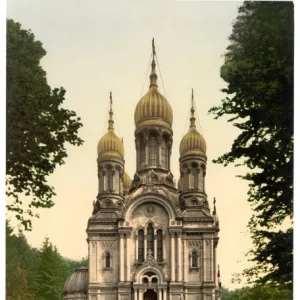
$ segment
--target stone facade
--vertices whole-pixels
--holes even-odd
[[[124,161],[119,143],[113,149],[120,149],[117,155],[108,155],[110,148],[105,154],[98,152],[98,173],[99,185],[97,199],[87,225],[89,269],[89,277],[87,299],[93,300],[220,300],[220,290],[217,263],[217,252],[219,224],[215,206],[211,212],[205,191],[206,159],[206,147],[204,139],[195,129],[193,105],[191,112],[191,129],[183,139],[179,164],[181,177],[180,177],[177,190],[170,168],[170,159],[172,148],[172,110],[166,99],[157,92],[154,54],[153,58],[149,92],[138,103],[135,116],[136,126],[135,134],[136,148],[136,172],[129,188],[123,187]],[[112,127],[112,109],[110,115],[110,130]],[[106,149],[102,144],[97,148]],[[124,194],[124,190],[129,190],[128,194]]]

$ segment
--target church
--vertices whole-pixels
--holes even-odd
[[[126,171],[123,141],[115,134],[112,104],[112,94],[110,94],[110,107],[107,133],[100,139],[97,147],[98,187],[97,199],[94,203],[92,214],[87,223],[88,266],[77,268],[66,281],[63,292],[64,300],[214,300],[220,300],[221,296],[220,272],[217,263],[217,254],[219,223],[216,211],[215,201],[210,209],[205,190],[206,164],[206,142],[197,129],[193,93],[189,129],[181,140],[179,164],[180,176],[177,187],[171,171],[170,160],[172,149],[173,125],[173,115],[171,106],[168,101],[159,91],[157,83],[156,64],[156,55],[153,41],[152,48],[153,60],[152,58],[149,90],[136,105],[134,117],[135,124],[136,170],[132,181]]]

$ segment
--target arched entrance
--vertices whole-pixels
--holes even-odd
[[[157,300],[157,296],[156,292],[153,291],[155,290],[149,289],[144,293],[144,300]]]

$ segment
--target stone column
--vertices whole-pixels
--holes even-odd
[[[130,282],[130,265],[131,249],[131,236],[130,232],[127,236],[126,242],[127,246],[127,257],[126,255],[127,263],[126,261],[127,267],[127,282]]]
[[[96,266],[95,264],[96,272],[96,281],[98,282],[99,265],[99,255],[98,257],[99,249],[99,243],[97,240],[96,245]]]
[[[158,152],[157,150],[158,155],[157,159],[158,165],[157,163],[158,167],[161,167],[161,147],[162,141],[163,140],[159,139],[157,141]]]
[[[177,252],[178,256],[177,254],[178,268],[178,281],[182,281],[182,243],[181,232],[177,234],[177,250],[178,250]]]
[[[123,174],[124,176],[123,172],[120,172],[119,177],[119,191],[120,195],[123,195]]]
[[[200,191],[201,191],[201,179],[202,181],[201,176],[201,171],[200,173],[201,169],[199,168],[197,168],[197,184],[196,188]]]
[[[103,191],[107,191],[107,172],[105,171],[103,171]]]
[[[114,191],[115,191],[115,169],[112,169],[111,172],[111,182],[112,180],[111,186],[111,190]]]
[[[136,149],[136,170],[139,171],[140,169],[140,141],[139,139],[135,139]]]
[[[138,260],[138,235],[139,234],[135,235],[135,256],[137,262]]]
[[[217,250],[214,242],[213,254],[214,268],[213,267],[214,273],[214,277],[213,275],[215,284],[216,285],[218,284],[217,279]]]
[[[98,290],[97,299],[97,300],[101,300],[100,297],[100,290]]]
[[[202,169],[202,173],[203,187],[203,191],[205,194],[205,179],[206,171],[203,167]]]
[[[175,281],[175,249],[174,232],[172,232],[170,233],[171,239],[170,237],[171,243],[171,281]]]
[[[138,300],[137,297],[137,289],[134,289],[134,300]]]
[[[154,259],[157,260],[157,235],[154,235]]]
[[[191,185],[192,175],[191,177],[192,173],[191,175],[191,169],[189,169],[191,168],[187,169],[187,172],[188,176],[187,174],[188,178],[188,189],[191,189],[192,183]]]
[[[162,300],[162,295],[160,287],[158,290],[158,300]]]
[[[120,281],[123,282],[124,282],[124,237],[122,232],[120,235]]]
[[[143,300],[143,294],[142,289],[139,289],[139,300]]]
[[[184,234],[183,239],[183,269],[184,267],[183,272],[183,281],[186,282],[188,281],[187,275],[188,265],[188,260],[187,243],[186,237]]]
[[[166,242],[165,235],[163,232],[162,240],[163,238],[162,244],[163,242],[163,261],[167,260],[166,259]]]
[[[144,141],[145,145],[145,167],[148,167],[149,165],[149,149],[148,140],[146,140]]]
[[[103,189],[102,187],[103,185],[102,180],[103,182],[103,172],[102,167],[98,167],[98,193],[101,194]]]
[[[147,235],[144,235],[144,261],[147,257]]]
[[[210,272],[210,280],[213,281],[214,281],[214,258],[215,260],[214,255],[214,247],[212,239],[210,242],[210,265],[211,263]]]
[[[163,289],[163,300],[167,300],[167,293],[166,289],[167,288]]]
[[[171,146],[172,146],[170,142],[167,146],[167,162],[168,166],[167,164],[167,169],[170,170],[170,162],[171,150]]]

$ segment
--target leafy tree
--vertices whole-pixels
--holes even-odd
[[[22,29],[20,24],[7,19],[7,118],[6,157],[7,161],[6,172],[7,195],[12,197],[13,203],[7,205],[8,210],[13,212],[27,230],[31,229],[31,218],[33,214],[32,208],[48,208],[53,206],[52,196],[55,195],[54,188],[47,183],[47,177],[54,172],[56,166],[63,164],[67,155],[65,144],[80,145],[84,142],[78,136],[78,130],[82,125],[75,112],[62,107],[66,91],[62,88],[51,89],[46,80],[46,73],[41,66],[40,61],[46,54],[41,42],[36,40],[34,34],[29,30]],[[20,193],[30,197],[28,204],[28,210],[24,211],[24,205],[20,199]]]
[[[234,140],[231,150],[213,161],[226,166],[231,163],[248,166],[250,172],[240,177],[249,182],[248,200],[251,204],[254,212],[248,226],[255,246],[247,255],[255,264],[253,268],[245,270],[242,276],[247,276],[249,280],[259,283],[290,284],[291,288],[293,265],[293,228],[284,231],[278,229],[287,218],[292,221],[293,215],[293,99],[294,79],[293,75],[294,51],[294,14],[292,2],[255,2],[245,1],[238,11],[238,16],[233,25],[233,29],[229,39],[230,43],[225,54],[225,62],[221,69],[221,77],[228,83],[228,87],[222,90],[226,95],[220,106],[214,107],[209,110],[217,119],[223,116],[230,116],[229,121],[240,130],[239,136]]]

